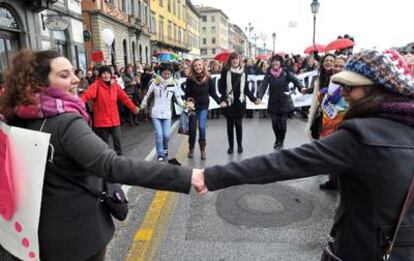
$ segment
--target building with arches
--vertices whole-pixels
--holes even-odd
[[[56,49],[69,59],[78,68],[86,69],[86,59],[83,35],[83,27],[80,0],[43,0],[39,1],[19,0],[4,0],[0,2],[0,71],[3,71],[10,67],[10,62],[16,52],[22,48],[30,48],[34,50],[39,50]]]
[[[105,60],[99,63],[110,64],[118,68],[125,67],[129,64],[135,65],[137,62],[144,63],[150,62],[149,51],[150,44],[149,7],[149,0],[98,0],[94,1],[82,1],[82,13],[84,20],[85,32],[91,36],[89,41],[85,42],[87,52],[88,60],[92,62],[92,54],[96,52],[103,52]],[[114,36],[114,40],[110,47],[105,45],[102,33],[104,29],[110,29]]]

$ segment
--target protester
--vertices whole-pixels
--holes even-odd
[[[139,106],[139,94],[138,92],[140,91],[139,86],[140,76],[135,73],[132,65],[128,63],[126,70],[123,75],[122,77],[124,84],[125,88],[124,90],[128,97],[134,104],[135,106]],[[126,112],[126,120],[131,127],[139,125],[138,120],[138,115],[135,114],[125,108]]]
[[[160,71],[161,77],[158,76],[151,84],[141,104],[141,109],[144,109],[147,105],[148,100],[151,95],[153,95],[154,101],[154,105],[151,111],[151,116],[155,133],[155,142],[157,154],[157,160],[161,162],[165,161],[168,156],[168,145],[171,132],[171,119],[172,115],[171,104],[172,99],[175,99],[175,102],[184,108],[185,106],[183,101],[182,101],[178,87],[172,76],[173,69],[170,63],[162,63],[160,66]]]
[[[280,55],[274,55],[271,59],[271,65],[266,74],[260,87],[259,85],[257,96],[261,100],[269,87],[268,111],[271,115],[272,121],[272,126],[275,137],[275,141],[273,147],[275,149],[282,149],[284,146],[284,142],[287,130],[287,121],[288,115],[293,109],[293,102],[290,95],[291,89],[290,91],[289,83],[293,83],[299,90],[303,88],[303,84],[299,81],[293,73],[282,67],[283,59]]]
[[[75,71],[75,75],[77,76],[80,81],[78,85],[78,95],[82,94],[89,86],[89,84],[86,78],[84,77],[83,72],[81,69],[76,69]]]
[[[120,120],[117,102],[118,100],[132,112],[138,114],[140,109],[129,99],[127,95],[112,77],[112,72],[110,67],[104,65],[99,68],[99,77],[88,89],[84,91],[80,97],[84,102],[93,101],[93,111],[94,115],[93,122],[94,132],[103,140],[108,143],[110,135],[112,138],[114,149],[118,155],[122,155],[121,136]]]
[[[229,57],[226,66],[222,71],[219,87],[219,91],[221,95],[221,101],[225,102],[227,106],[224,109],[224,113],[227,123],[227,131],[229,147],[227,151],[228,155],[234,153],[234,129],[236,129],[237,144],[238,144],[237,150],[238,154],[243,152],[242,139],[242,119],[246,110],[246,94],[250,100],[256,104],[260,104],[260,100],[253,95],[248,87],[247,75],[244,71],[244,69],[241,63],[241,56],[236,52],[232,52]]]
[[[104,178],[109,182],[143,186],[149,188],[188,193],[192,179],[191,170],[182,167],[139,160],[119,156],[104,143],[90,128],[88,115],[84,111],[84,102],[77,97],[77,88],[79,80],[74,73],[70,62],[55,51],[45,51],[35,52],[25,49],[16,54],[6,81],[7,88],[0,100],[0,113],[4,113],[8,124],[38,131],[43,124],[43,131],[51,134],[50,142],[54,149],[49,152],[53,154],[53,161],[47,164],[44,181],[38,233],[40,252],[39,260],[86,261],[104,261],[106,247],[113,236],[115,228],[110,214],[99,198],[86,190],[101,192]],[[62,107],[47,106],[51,104],[64,104]]]
[[[92,69],[88,69],[90,70],[87,70],[86,75],[86,77],[85,77],[88,82],[88,85],[91,85],[95,80],[95,78],[94,73]]]
[[[206,160],[206,127],[209,104],[209,99],[210,95],[219,105],[220,100],[216,92],[215,84],[207,70],[207,69],[203,62],[199,59],[195,59],[192,64],[190,73],[186,81],[185,97],[189,105],[194,108],[196,113],[195,117],[190,117],[189,130],[189,148],[188,157],[191,158],[194,156],[194,150],[196,135],[197,124],[198,124],[199,134],[199,142],[201,159]]]
[[[338,259],[331,259],[327,256],[328,248],[324,252],[322,260],[351,260],[355,261],[382,260],[386,249],[393,237],[396,225],[413,178],[414,144],[414,84],[407,67],[400,56],[394,51],[379,52],[375,51],[363,51],[352,56],[345,66],[345,70],[332,77],[333,82],[341,85],[344,98],[350,105],[343,122],[335,132],[324,138],[296,148],[281,150],[277,152],[219,166],[207,167],[204,171],[205,180],[196,180],[197,189],[201,194],[235,185],[269,183],[277,181],[308,177],[336,171],[338,175],[340,200],[331,233],[334,240],[329,245],[329,249]],[[409,207],[396,238],[396,243],[392,251],[390,260],[414,260],[414,209]],[[203,170],[194,170],[194,173],[202,173]]]
[[[335,55],[328,53],[323,57],[321,62],[321,66],[318,73],[318,77],[314,85],[309,88],[305,88],[300,91],[304,94],[313,93],[312,103],[310,108],[308,121],[307,125],[305,129],[310,133],[312,139],[317,139],[320,137],[320,133],[322,126],[322,111],[320,107],[320,102],[324,96],[320,92],[321,89],[328,87],[333,71],[333,64],[335,59]]]

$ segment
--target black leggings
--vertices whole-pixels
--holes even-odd
[[[271,113],[272,125],[272,126],[276,140],[276,143],[279,144],[283,144],[286,135],[287,129],[287,123],[288,113]]]
[[[227,117],[226,119],[227,121],[227,130],[229,147],[232,148],[234,147],[234,127],[236,130],[236,137],[238,146],[241,146],[242,144],[242,118]]]

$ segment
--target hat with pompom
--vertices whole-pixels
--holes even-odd
[[[348,86],[365,86],[374,85],[386,88],[389,92],[397,93],[404,96],[414,96],[414,81],[407,64],[399,53],[393,50],[388,50],[381,52],[374,50],[367,50],[354,54],[346,63],[343,71],[332,76],[332,82]]]

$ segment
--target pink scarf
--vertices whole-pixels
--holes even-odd
[[[271,68],[270,73],[271,71],[271,73],[275,78],[279,78],[279,76],[280,76],[282,72],[282,68],[280,66],[279,68],[275,70],[276,69]]]
[[[67,112],[80,114],[88,123],[91,127],[90,117],[86,111],[84,102],[76,96],[69,94],[58,88],[52,87],[46,87],[40,92],[35,95],[35,98],[38,102],[34,105],[18,105],[16,108],[16,114],[19,118],[26,119],[39,119],[46,118],[58,115],[62,113],[67,113]]]

